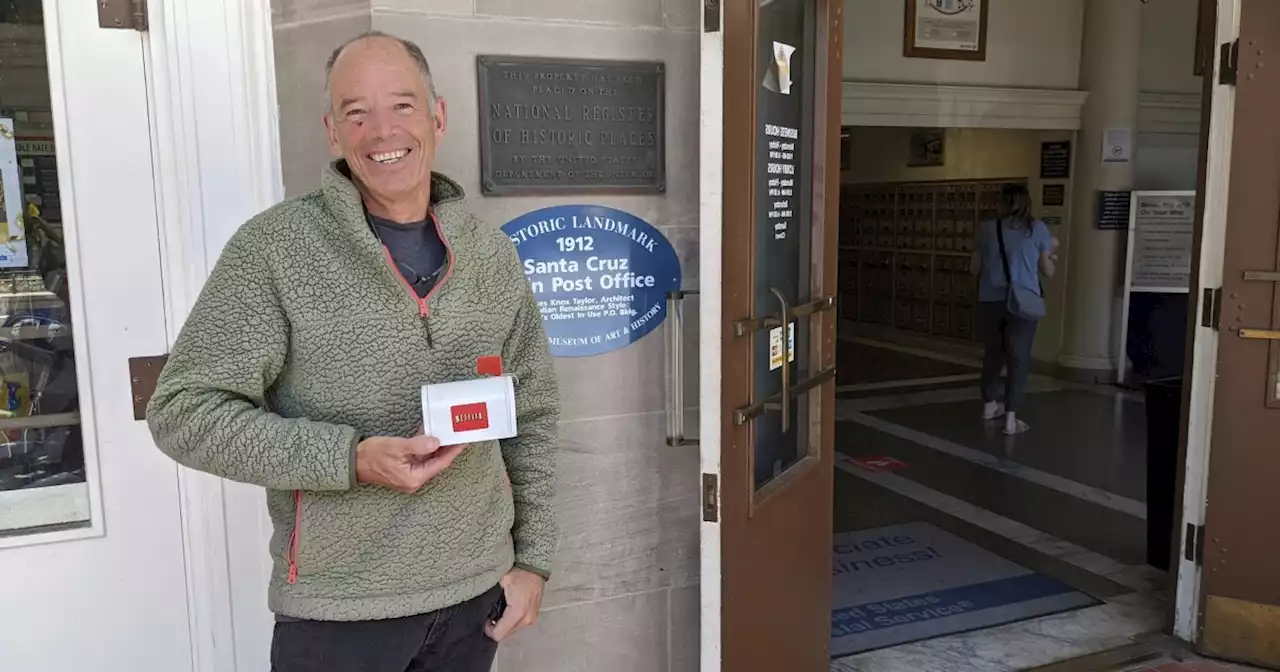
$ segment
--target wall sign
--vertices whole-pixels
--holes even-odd
[[[1041,179],[1066,179],[1070,177],[1071,157],[1071,142],[1067,141],[1041,142],[1040,175]]]
[[[1042,190],[1042,206],[1062,206],[1065,202],[1065,196],[1066,184],[1044,184]]]
[[[1129,225],[1130,207],[1130,191],[1099,191],[1097,201],[1096,225],[1098,229],[1127,229]]]
[[[481,154],[481,186],[483,194],[620,192],[659,193],[665,192],[665,66],[657,62],[580,60],[505,56],[479,56],[477,60]]]
[[[539,305],[554,357],[587,357],[617,350],[643,338],[659,326],[666,317],[666,294],[681,288],[681,269],[677,254],[663,234],[642,219],[621,210],[595,205],[560,205],[529,212],[512,220],[501,228],[515,245]]]

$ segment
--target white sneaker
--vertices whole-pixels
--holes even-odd
[[[982,417],[983,421],[989,421],[997,419],[1005,414],[1005,409],[1003,403],[997,401],[984,403],[984,407]]]

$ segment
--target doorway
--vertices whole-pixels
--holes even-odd
[[[832,669],[1027,669],[1137,645],[1171,629],[1177,584],[1177,637],[1197,643],[1195,589],[1204,487],[1199,461],[1207,459],[1205,401],[1214,306],[1200,300],[1215,282],[1210,257],[1221,254],[1225,173],[1211,158],[1231,154],[1230,126],[1223,128],[1221,44],[1229,44],[1239,21],[1234,6],[1216,16],[1190,0],[1157,9],[1142,3],[1023,3],[990,21],[981,3],[945,3],[975,16],[957,44],[889,44],[903,27],[956,37],[951,20],[925,27],[909,8],[942,3],[911,2],[906,11],[832,11],[827,25],[844,36],[830,50],[840,56],[841,75],[815,87],[818,108],[837,99],[841,128],[824,137],[815,131],[814,190],[810,240],[839,240],[835,279],[819,267],[829,249],[807,245],[811,282],[776,309],[736,291],[742,281],[759,280],[763,243],[749,244],[729,234],[730,223],[759,232],[779,205],[756,210],[729,196],[775,187],[752,183],[750,137],[758,154],[777,150],[758,136],[771,109],[752,101],[724,119],[723,146],[704,140],[704,176],[723,177],[723,209],[704,204],[704,219],[724,222],[725,232],[703,238],[703,284],[730,288],[702,295],[704,526],[704,609],[704,669],[754,659],[805,661],[797,649],[818,645],[813,638],[784,650],[767,628],[743,626],[729,605],[772,603],[774,617],[799,622],[798,592],[830,611],[823,643]],[[1048,308],[1032,344],[1022,428],[1008,435],[982,417],[983,296],[973,264],[979,230],[998,216],[1005,191],[1030,193],[1033,221],[1059,243],[1058,273],[1043,272],[1041,291]],[[834,480],[831,519],[811,506],[826,485],[824,450],[811,449],[813,476],[797,471],[770,513],[757,513],[747,465],[760,454],[739,408],[786,416],[798,406],[810,414],[804,425],[822,436],[830,412]],[[754,77],[749,41],[733,36],[735,26],[758,37],[760,8],[726,2],[722,36],[704,38],[704,114],[718,114]],[[740,592],[760,561],[790,581],[811,566],[815,521],[832,523],[824,535],[833,584],[818,597],[807,580],[793,584],[786,598],[769,587],[745,601]],[[811,355],[772,398],[749,382],[790,368],[791,340],[783,335],[775,357],[752,363],[748,346],[787,332],[809,325]],[[837,306],[834,382],[815,381],[825,370],[824,289]],[[792,557],[732,552],[785,538]],[[997,86],[978,63],[1000,63],[1004,77]],[[723,82],[711,76],[705,59],[724,59]],[[817,215],[837,191],[839,212]],[[748,268],[731,271],[730,246]]]

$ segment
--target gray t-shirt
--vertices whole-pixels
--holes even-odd
[[[447,250],[431,217],[418,222],[408,223],[398,223],[370,215],[378,236],[387,247],[401,274],[420,298],[426,296],[442,274],[447,260]]]

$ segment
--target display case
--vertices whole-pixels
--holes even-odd
[[[1026,178],[1008,179],[844,185],[841,194],[839,306],[844,319],[955,339],[975,340],[976,279],[969,270],[978,223],[997,216],[1001,189],[1005,184],[1026,184]]]

